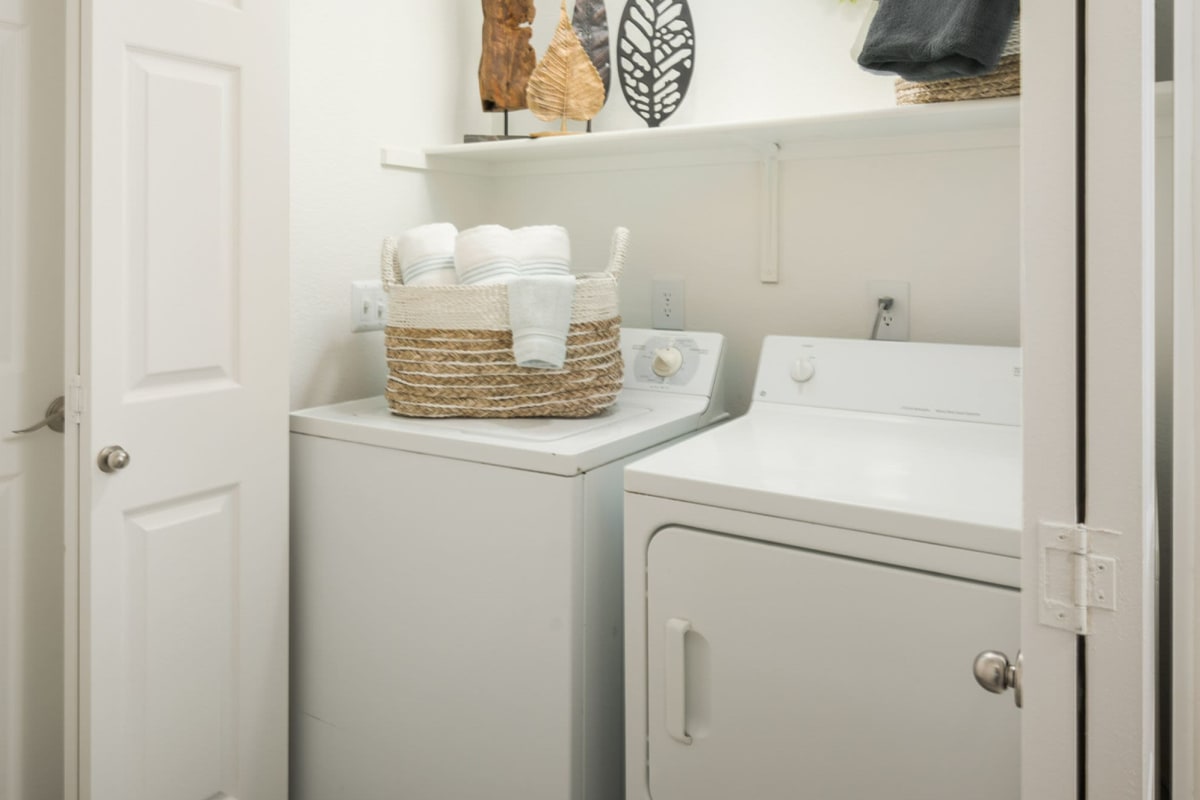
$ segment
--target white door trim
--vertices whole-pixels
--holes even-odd
[[[1154,258],[1155,170],[1154,58],[1155,4],[1150,0],[1086,4],[1086,226],[1086,335],[1085,522],[1089,527],[1121,532],[1121,536],[1109,537],[1105,554],[1117,560],[1117,611],[1095,613],[1085,643],[1086,660],[1087,798],[1095,800],[1153,796],[1155,792],[1156,622],[1156,549]]]
[[[81,305],[80,300],[80,200],[82,191],[80,165],[81,125],[81,33],[82,27],[81,0],[67,0],[66,32],[66,68],[65,205],[64,321],[65,325],[64,386],[70,386],[79,371]],[[80,483],[79,478],[81,437],[79,424],[67,424],[64,435],[64,482],[63,491],[64,539],[64,800],[77,800],[80,791],[79,688],[79,581]]]
[[[1040,523],[1077,521],[1076,262],[1077,188],[1076,143],[1075,3],[1027,3],[1022,11],[1022,71],[1037,77],[1022,86],[1022,336],[1024,367],[1024,516],[1022,542],[1022,611],[1021,644],[1024,657],[1024,704],[1021,723],[1022,797],[1028,799],[1077,797],[1077,710],[1076,697],[1077,637],[1072,633],[1040,625]]]

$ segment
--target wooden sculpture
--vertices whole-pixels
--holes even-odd
[[[526,91],[527,83],[536,65],[536,53],[530,42],[532,31],[531,25],[536,13],[534,0],[481,0],[484,14],[482,52],[479,69],[479,84],[483,110],[489,112],[517,110],[526,108]]]
[[[567,14],[566,0],[562,0],[559,24],[547,51],[528,81],[527,92],[528,107],[540,120],[547,121],[560,119],[562,123],[561,133],[567,133],[567,119],[586,121],[595,116],[603,108],[605,97],[604,85],[600,75],[573,28]]]

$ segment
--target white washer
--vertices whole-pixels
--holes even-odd
[[[686,436],[726,415],[716,388],[724,338],[710,333],[668,333],[628,329],[621,332],[627,377],[615,408],[591,419],[423,420],[394,417],[379,397],[292,414],[292,799],[520,800],[610,800],[623,794],[622,659],[622,470],[632,457]]]
[[[1020,351],[1010,348],[772,337],[765,341],[749,414],[638,461],[626,470],[626,759],[628,800],[760,800],[893,798],[1011,800],[1019,793],[1019,713],[1011,698],[988,694],[976,685],[972,669],[976,654],[992,648],[1016,656],[1019,634],[1019,545],[1021,520]]]

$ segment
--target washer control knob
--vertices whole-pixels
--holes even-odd
[[[653,373],[662,378],[668,378],[678,373],[683,364],[683,354],[679,349],[673,346],[668,346],[655,350],[652,366]]]
[[[803,383],[810,380],[814,377],[816,369],[814,364],[809,358],[801,357],[794,362],[791,368],[791,376],[793,380],[799,383]]]

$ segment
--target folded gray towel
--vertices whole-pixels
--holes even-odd
[[[910,81],[929,81],[982,75],[992,71],[997,67],[1014,19],[1019,10],[1019,0],[881,0],[858,59],[859,65],[870,71],[895,73]]]

